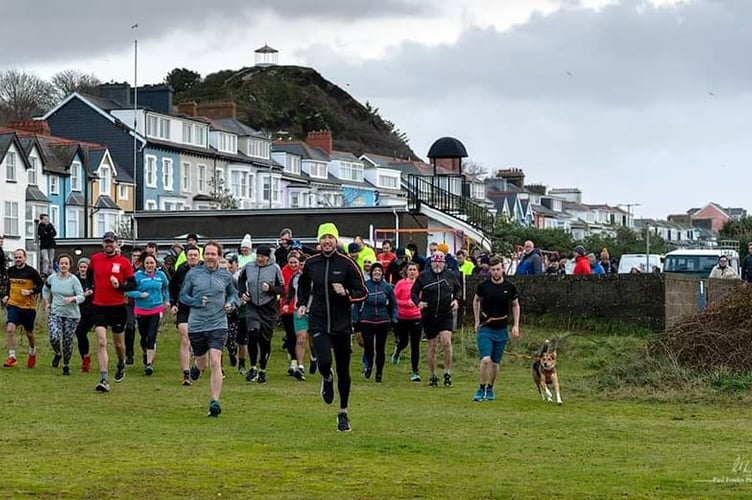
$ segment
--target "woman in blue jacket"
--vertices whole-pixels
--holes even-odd
[[[390,284],[385,281],[383,267],[380,263],[374,262],[370,269],[370,279],[366,281],[367,295],[365,301],[353,306],[353,323],[356,327],[356,331],[361,331],[364,345],[364,351],[366,359],[366,367],[364,371],[365,378],[370,378],[373,366],[377,367],[375,381],[379,383],[383,381],[383,369],[385,362],[385,355],[386,343],[390,325],[397,324],[397,302],[393,289]]]
[[[169,307],[169,282],[166,274],[157,268],[158,264],[156,258],[150,254],[144,254],[141,268],[135,273],[136,290],[127,292],[127,296],[135,299],[134,311],[140,336],[140,344],[145,356],[144,374],[148,376],[152,376],[156,341],[160,320],[165,309]]]

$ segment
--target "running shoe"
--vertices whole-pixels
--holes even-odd
[[[185,386],[191,386],[192,384],[191,380],[189,375],[184,375],[182,381],[182,385]]]
[[[260,370],[258,373],[256,380],[257,383],[261,384],[265,384],[266,382],[266,374],[265,370]]]
[[[219,401],[215,400],[212,400],[209,405],[209,411],[207,416],[210,417],[218,417],[221,413],[221,407]]]
[[[452,384],[452,377],[451,373],[444,373],[443,380],[444,387],[445,386],[451,386]]]
[[[436,375],[432,375],[429,380],[429,386],[432,387],[438,387],[438,378]]]
[[[410,381],[415,382],[421,382],[421,378],[419,374],[416,372],[412,372],[410,377]]]
[[[494,391],[492,387],[488,387],[486,391],[485,398],[488,401],[495,401],[495,396]]]
[[[103,379],[95,386],[95,390],[98,392],[106,393],[110,391],[110,387],[108,381],[105,379]]]
[[[294,374],[295,378],[299,381],[305,381],[305,374],[304,370],[300,367],[297,367]]]
[[[70,368],[67,364],[66,366],[63,366],[63,370],[62,372],[63,376],[70,376]]]
[[[396,347],[391,357],[391,362],[394,366],[395,365],[399,364],[400,360],[400,354],[397,350],[397,348]]]
[[[147,364],[144,369],[144,372],[146,376],[150,376],[152,375],[154,370],[152,364]]]
[[[193,382],[194,381],[198,380],[201,374],[201,372],[194,363],[190,368],[190,373],[189,371],[190,378]]]
[[[29,356],[27,362],[27,368],[34,368],[36,365],[36,354],[29,354]]]
[[[350,432],[351,428],[348,417],[347,413],[339,413],[337,417],[337,430],[340,432]]]
[[[246,376],[246,381],[250,383],[251,382],[255,382],[257,379],[259,374],[257,370],[255,368],[251,367],[247,373]]]
[[[363,374],[366,379],[370,379],[372,372],[371,368],[369,367],[364,369]]]
[[[16,358],[14,357],[8,357],[3,366],[6,367],[13,367],[17,366],[18,363]]]
[[[312,375],[316,373],[318,367],[317,366],[317,358],[311,357],[310,356],[309,374],[311,374]]]
[[[125,365],[121,364],[119,364],[118,363],[116,372],[114,377],[114,381],[117,383],[121,383],[124,379],[125,375]]]
[[[326,404],[332,404],[334,399],[333,376],[331,373],[328,380],[327,380],[322,377],[321,392],[321,396]]]
[[[473,398],[473,401],[478,402],[482,401],[487,398],[486,397],[486,392],[485,388],[479,388],[476,392]]]
[[[376,374],[375,378],[375,382],[378,383],[382,383],[383,379],[382,374]]]
[[[59,366],[59,364],[62,358],[62,356],[58,354],[55,354],[52,361],[52,367],[54,368],[58,368]]]
[[[126,365],[133,365],[134,363],[134,359],[133,355],[130,355],[126,357]]]

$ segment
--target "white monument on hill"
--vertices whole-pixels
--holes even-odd
[[[254,51],[254,60],[255,66],[264,67],[270,66],[278,64],[278,59],[279,51],[266,44],[264,46],[259,48]]]

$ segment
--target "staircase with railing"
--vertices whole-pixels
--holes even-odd
[[[474,201],[470,196],[470,183],[462,176],[447,176],[407,175],[408,209],[412,211],[420,211],[421,205],[431,207],[467,224],[488,236],[493,235],[495,223],[494,215],[485,207]]]

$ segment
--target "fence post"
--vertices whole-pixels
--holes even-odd
[[[698,299],[697,307],[699,312],[703,312],[705,310],[706,302],[706,297],[705,284],[703,280],[700,280],[699,283]]]

